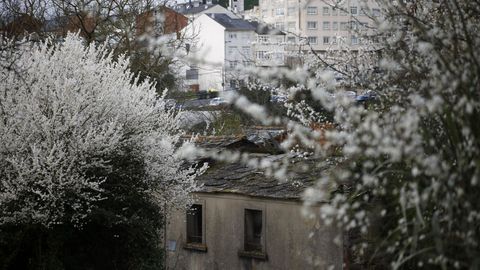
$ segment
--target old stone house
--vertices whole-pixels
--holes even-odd
[[[316,164],[316,161],[307,161],[303,160],[292,164],[290,169],[293,173],[289,182],[280,182],[260,170],[251,168],[239,163],[212,162],[207,172],[197,180],[204,186],[194,194],[195,202],[189,210],[176,210],[169,215],[166,227],[166,260],[168,269],[341,269],[343,262],[342,236],[336,228],[325,226],[318,218],[306,219],[302,213],[303,204],[300,199],[305,188],[315,183],[315,173],[319,169],[328,169],[329,166],[305,170],[307,163]],[[227,148],[243,149],[250,152],[256,148],[261,153],[263,148],[244,138],[228,144],[223,144]],[[273,160],[281,158],[283,154],[277,155],[258,153],[251,158],[261,157]]]

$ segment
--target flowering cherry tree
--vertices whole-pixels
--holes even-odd
[[[144,194],[145,199],[161,207],[185,204],[189,192],[195,189],[194,178],[199,171],[183,166],[181,160],[175,156],[175,147],[182,133],[177,124],[177,117],[174,112],[166,108],[163,99],[157,96],[153,84],[147,81],[140,83],[128,69],[128,59],[120,58],[115,61],[105,47],[92,45],[86,47],[78,36],[68,35],[62,43],[45,42],[38,44],[23,43],[15,52],[13,64],[1,65],[0,82],[0,224],[32,223],[47,226],[65,223],[81,224],[98,203],[104,201],[108,196],[115,197],[114,193],[105,194],[104,189],[119,179],[128,184],[128,179],[132,179],[131,189]],[[7,57],[2,57],[2,61],[8,61]]]

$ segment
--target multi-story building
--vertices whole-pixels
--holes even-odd
[[[380,12],[375,2],[371,0],[350,0],[342,1],[340,6],[334,4],[339,1],[325,0],[259,0],[260,18],[265,22],[287,33],[286,42],[294,44],[308,43],[313,49],[320,51],[345,45],[355,48],[362,44],[363,40],[360,37],[360,33],[368,32],[373,26],[372,17],[379,16]]]
[[[203,14],[186,27],[186,36],[191,37],[192,43],[189,50],[189,55],[197,60],[191,63],[189,69],[186,73],[187,77],[187,83],[192,90],[232,90],[237,88],[239,83],[247,78],[238,70],[242,67],[251,65],[253,57],[252,43],[255,39],[255,27],[245,20],[232,18],[226,14]]]

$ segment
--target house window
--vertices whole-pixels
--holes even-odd
[[[326,16],[330,15],[330,11],[329,7],[323,7],[323,15]]]
[[[307,15],[316,15],[318,13],[317,8],[317,7],[310,6],[308,7],[307,8]]]
[[[356,6],[352,6],[351,5],[350,10],[351,15],[357,15],[357,7]]]
[[[199,244],[203,243],[203,237],[202,214],[203,216],[202,209],[202,205],[198,204],[193,204],[189,210],[187,212],[187,243],[199,243]]]
[[[332,22],[332,30],[338,30],[338,22]]]
[[[308,21],[307,24],[307,29],[317,29],[317,22],[315,21]]]
[[[350,24],[350,29],[357,30],[358,30],[358,25],[356,21],[351,21]]]
[[[237,38],[237,34],[235,33],[229,33],[229,38],[232,39],[236,39]]]
[[[334,35],[331,39],[331,44],[337,44],[337,37],[335,36]]]
[[[276,11],[276,15],[279,16],[283,16],[284,14],[284,9],[282,8],[277,8]]]
[[[263,223],[262,212],[261,210],[245,209],[245,223],[244,227],[245,231],[244,236],[244,250],[248,252],[249,251],[253,251],[262,252],[263,247],[262,246]]]
[[[330,30],[330,22],[323,22],[323,30]]]
[[[261,43],[267,43],[269,41],[269,37],[265,35],[259,35],[258,38],[258,42]]]
[[[347,22],[341,22],[340,25],[340,30],[347,30]]]
[[[329,44],[330,42],[330,37],[326,36],[324,36],[323,39],[323,44]]]
[[[307,39],[309,44],[317,44],[317,37],[315,36],[309,36]]]
[[[351,44],[353,45],[357,45],[358,43],[358,38],[354,35],[352,35],[351,38]]]

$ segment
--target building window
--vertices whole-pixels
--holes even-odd
[[[376,17],[380,16],[380,9],[372,9],[372,14],[375,18]]]
[[[316,15],[318,13],[317,8],[318,7],[308,6],[307,9],[307,15]]]
[[[331,44],[337,44],[337,37],[335,36],[334,35],[331,39]]]
[[[326,16],[330,15],[330,11],[329,7],[323,7],[323,15]]]
[[[358,38],[354,35],[352,35],[351,38],[351,44],[353,45],[357,45],[358,43]]]
[[[279,16],[283,16],[284,14],[284,9],[282,8],[277,8],[276,11],[276,15]]]
[[[357,7],[356,6],[352,6],[351,5],[350,10],[351,15],[357,15]]]
[[[237,38],[237,34],[235,33],[229,33],[229,38],[232,39],[236,39]]]
[[[262,252],[263,246],[262,248],[263,220],[262,215],[262,211],[260,210],[245,209],[245,223],[244,227],[245,231],[244,236],[244,251],[251,251]]]
[[[257,51],[256,54],[257,59],[260,60],[266,60],[267,58],[267,52],[265,51]]]
[[[186,70],[186,80],[194,80],[198,79],[199,74],[199,70],[198,69],[194,69],[192,68],[188,70]]]
[[[346,10],[342,8],[341,10],[340,8],[340,15],[342,16],[346,16],[348,14]]]
[[[229,61],[229,64],[230,68],[234,69],[235,68],[237,67],[238,63],[238,61]]]
[[[356,21],[351,21],[350,24],[350,29],[354,30],[358,30],[358,25]]]
[[[323,30],[330,30],[330,22],[323,22]]]
[[[202,205],[198,204],[193,204],[189,210],[187,212],[187,243],[194,243],[199,244],[203,243],[203,228],[202,223],[203,219],[202,217],[203,213],[202,212]]]
[[[292,43],[293,45],[296,41],[296,38],[292,36],[288,36],[290,37],[287,37],[287,43]]]
[[[307,29],[317,29],[317,22],[315,21],[308,21],[307,24]]]
[[[311,44],[317,44],[317,37],[315,36],[309,36],[307,39],[308,43]]]
[[[332,30],[338,30],[338,22],[332,22]]]
[[[345,30],[343,31],[347,30],[348,26],[347,28],[347,22],[341,22],[340,25],[340,30]]]
[[[323,44],[329,44],[330,42],[330,37],[326,36],[324,36],[323,39]]]

